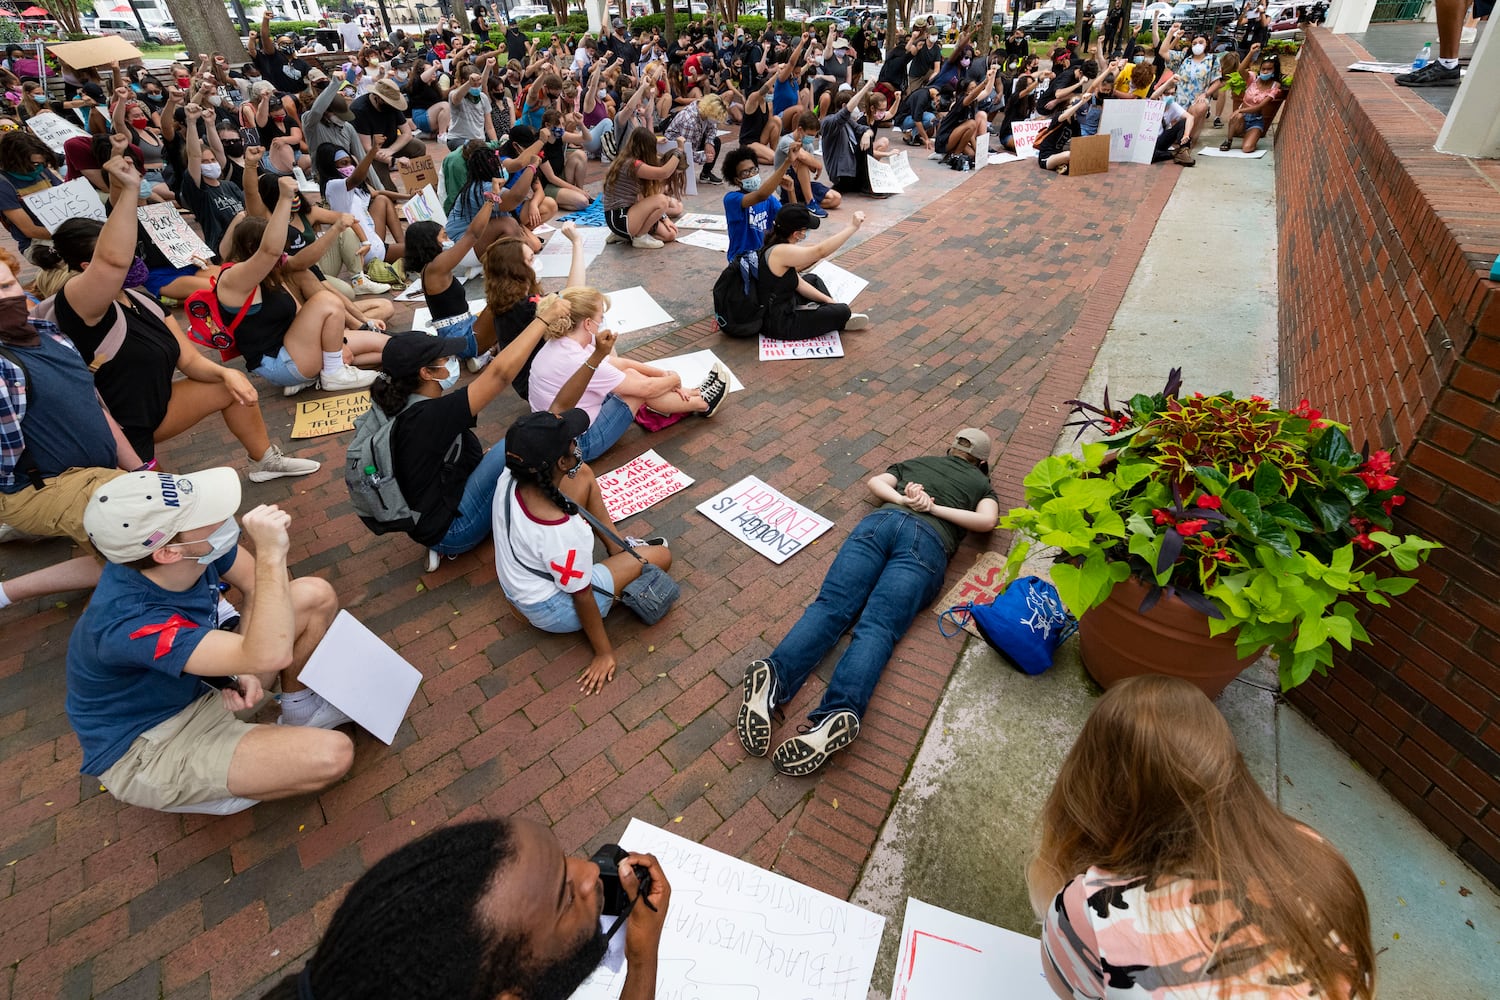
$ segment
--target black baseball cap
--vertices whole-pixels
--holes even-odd
[[[458,356],[466,347],[466,340],[458,338],[440,338],[417,332],[409,332],[392,335],[383,348],[381,362],[381,370],[392,377],[408,377],[413,376],[439,358]]]
[[[783,207],[778,211],[774,221],[774,227],[777,232],[783,235],[789,235],[799,230],[814,230],[820,227],[820,221],[818,217],[812,214],[806,206],[801,204],[794,204]]]
[[[568,454],[572,443],[588,429],[590,422],[588,414],[580,408],[573,408],[560,415],[545,411],[528,414],[515,421],[506,433],[504,441],[507,465],[514,469],[543,467]]]

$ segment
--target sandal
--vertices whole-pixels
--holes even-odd
[[[1060,176],[1067,176],[1069,172],[1069,166],[1065,164],[1056,169],[1056,173]]]
[[[1232,145],[1232,139],[1226,139],[1219,146],[1220,151],[1229,152]]]

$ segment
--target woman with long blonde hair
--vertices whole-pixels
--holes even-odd
[[[1176,678],[1143,675],[1116,684],[1099,701],[1066,759],[1040,817],[1040,844],[1026,874],[1033,908],[1042,920],[1043,969],[1059,997],[1161,1000],[1309,997],[1366,1000],[1374,996],[1374,956],[1366,898],[1350,866],[1331,844],[1278,809],[1252,777],[1220,712],[1194,685]]]
[[[588,413],[591,425],[579,439],[584,461],[593,461],[615,444],[636,419],[659,428],[676,421],[671,418],[694,413],[711,418],[728,394],[728,371],[718,364],[698,388],[684,388],[679,374],[612,354],[596,366],[589,366],[594,373],[577,405]],[[541,349],[535,355],[530,372],[529,401],[533,411],[552,409],[555,397],[593,349],[597,335],[604,329],[604,317],[610,303],[605,295],[591,287],[569,287],[559,293],[569,306],[568,316],[548,323]]]

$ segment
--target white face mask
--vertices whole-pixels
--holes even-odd
[[[446,391],[452,388],[457,383],[460,372],[458,361],[456,357],[451,357],[447,359],[445,366],[447,374],[439,383],[442,389]]]
[[[206,542],[211,546],[210,551],[196,559],[199,564],[210,565],[229,553],[237,543],[240,536],[240,528],[232,517],[217,528],[206,538],[198,542],[182,543],[173,543],[170,547],[176,547],[180,545],[194,545]]]
[[[1206,50],[1206,46],[1200,42],[1192,46],[1192,54],[1196,56],[1200,56],[1204,54]]]
[[[200,164],[201,177],[211,180],[216,180],[220,178],[222,173],[222,168],[220,164],[216,162],[206,163]]]

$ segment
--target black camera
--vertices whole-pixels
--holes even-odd
[[[627,912],[633,902],[619,879],[618,865],[629,854],[617,844],[604,844],[590,859],[599,868],[604,898],[603,915],[617,916]],[[638,864],[632,867],[639,883],[639,896],[644,897],[649,893],[651,882],[649,868]]]

